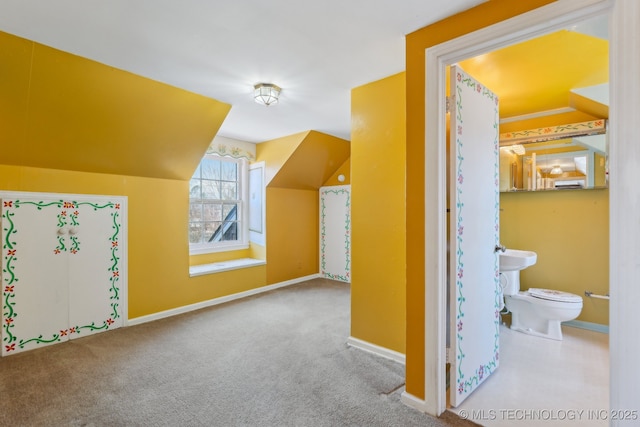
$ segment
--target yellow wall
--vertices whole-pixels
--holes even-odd
[[[323,183],[323,186],[331,186],[346,185],[350,184],[351,180],[350,162],[350,158],[343,163],[329,179]],[[344,177],[344,181],[340,182],[337,178],[341,175],[345,176]]]
[[[66,171],[48,169],[0,165],[0,189],[10,191],[25,191],[128,196],[128,315],[130,319],[247,290],[266,285],[265,266],[189,278],[189,255],[187,235],[188,211],[188,181]]]
[[[268,186],[305,138],[309,132],[303,132],[272,140],[257,144],[256,149],[256,162],[265,162],[265,186]]]
[[[406,260],[405,193],[405,73],[400,73],[352,90],[351,178],[352,200],[352,283],[351,336],[398,352],[405,353],[405,264]]]
[[[0,32],[0,127],[0,190],[123,195],[129,199],[128,318],[136,318],[263,286],[318,273],[318,187],[333,179],[337,168],[348,174],[349,141],[313,131],[304,132],[260,145],[262,157],[266,164],[266,184],[275,180],[266,197],[269,257],[267,265],[189,278],[189,265],[247,257],[267,259],[267,247],[253,244],[246,250],[189,256],[187,235],[188,213],[188,181],[228,113],[230,105],[5,33]]]
[[[552,2],[554,0],[524,0],[515,2],[510,0],[493,0],[461,13],[450,17],[410,34],[406,36],[407,122],[407,286],[407,343],[406,388],[407,392],[419,398],[424,398],[425,359],[424,354],[424,304],[425,300],[424,285],[424,222],[425,218],[424,193],[425,81],[425,50],[428,48]]]
[[[0,190],[41,192],[122,195],[128,197],[128,318],[135,318],[263,286],[266,282],[266,266],[261,266],[190,278],[187,228],[188,220],[188,181],[229,111],[230,105],[5,33],[0,33],[0,92],[4,94],[0,99]],[[243,256],[264,255],[264,249],[253,245],[250,250],[194,257],[194,262],[209,262]]]
[[[268,188],[266,190],[267,235],[267,284],[274,284],[318,273],[319,269],[319,194],[317,190],[302,190],[282,188]]]
[[[502,193],[500,200],[500,236],[502,244],[510,248],[532,250],[538,254],[537,263],[521,272],[521,290],[533,287],[555,289],[583,296],[584,304],[582,312],[577,320],[608,325],[609,309],[608,301],[584,297],[584,293],[588,290],[597,294],[609,294],[609,216],[608,189],[601,190],[573,190],[542,192],[514,193]]]
[[[265,161],[266,189],[266,234],[267,284],[275,284],[319,273],[319,187],[337,178],[338,170],[342,170],[345,176],[349,175],[348,161],[350,150],[349,141],[315,131],[308,131],[259,143],[256,148],[256,162]]]

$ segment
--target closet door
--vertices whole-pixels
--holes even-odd
[[[62,201],[30,197],[22,197],[14,199],[2,199],[2,284],[3,292],[2,321],[2,356],[68,340],[68,317],[69,309],[68,286],[69,266],[67,260],[69,248],[68,239],[62,233],[61,225],[67,222],[62,205]]]
[[[351,279],[351,229],[350,206],[350,185],[323,187],[319,188],[320,199],[320,273],[323,277],[350,283]]]
[[[100,199],[95,198],[91,200],[76,199],[68,203],[73,205],[74,223],[69,225],[67,232],[69,239],[76,248],[69,253],[69,326],[71,339],[77,338],[115,328],[123,325],[120,280],[122,261],[122,214],[123,204],[112,198]]]
[[[125,318],[126,252],[126,198],[76,195],[18,193],[6,193],[2,199],[2,242],[3,246],[2,273],[3,302],[2,317],[2,356],[7,355],[76,338],[122,326]]]

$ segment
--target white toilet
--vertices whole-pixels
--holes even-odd
[[[518,257],[533,254],[533,261],[529,260],[528,264],[520,268],[516,269],[501,266],[500,278],[506,307],[511,313],[511,329],[537,336],[558,340],[563,340],[561,322],[572,320],[578,317],[583,307],[583,299],[578,295],[554,290],[535,288],[531,288],[526,291],[520,291],[520,270],[534,264],[536,260],[536,254],[532,252],[513,250],[507,250],[501,257],[513,256]],[[509,265],[508,261],[503,265]]]

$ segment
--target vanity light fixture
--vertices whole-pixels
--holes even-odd
[[[514,144],[516,145],[511,145],[510,148],[513,153],[517,155],[524,155],[526,151],[523,145],[519,144]]]
[[[259,83],[254,86],[254,100],[258,103],[267,106],[274,104],[278,102],[280,91],[281,93],[281,88],[274,84],[266,83]]]
[[[555,175],[559,175],[563,173],[563,172],[562,168],[558,165],[554,165],[552,169],[550,170],[550,174]]]

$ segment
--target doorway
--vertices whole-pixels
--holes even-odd
[[[501,322],[509,323],[510,315],[497,315],[504,307],[497,259],[503,256],[493,253],[493,246],[533,251],[538,255],[536,265],[516,274],[524,279],[520,291],[530,288],[548,288],[574,294],[578,300],[590,286],[601,285],[596,293],[608,294],[608,190],[591,190],[558,191],[550,186],[533,189],[504,187],[498,193],[496,177],[509,176],[510,168],[497,169],[498,145],[501,158],[525,172],[526,159],[538,155],[537,172],[546,178],[549,172],[542,158],[572,155],[571,161],[563,164],[565,173],[553,175],[557,183],[565,176],[573,181],[586,176],[587,170],[575,168],[574,158],[581,154],[585,160],[596,157],[576,138],[559,137],[565,132],[600,131],[595,125],[600,123],[603,130],[608,116],[608,49],[607,16],[603,15],[563,29],[452,64],[459,78],[450,73],[449,116],[451,133],[449,145],[450,169],[452,173],[448,210],[450,223],[449,260],[458,266],[449,273],[451,293],[449,308],[456,318],[450,317],[449,358],[449,405],[458,408],[466,396],[473,394],[476,402],[480,399],[473,390],[479,387],[481,395],[494,385],[479,386],[495,373],[503,382],[505,374],[518,368],[518,341],[526,345],[526,339],[507,332]],[[608,301],[585,298],[584,307],[576,313],[582,319],[569,324],[593,328],[608,325]],[[519,401],[545,403],[544,394],[524,392]],[[553,366],[567,365],[573,354],[568,351],[565,356],[559,356]],[[529,365],[543,377],[546,371],[543,357],[538,363]],[[485,276],[471,269],[475,264],[496,270]],[[598,95],[575,103],[575,92],[589,94],[591,90]],[[492,89],[500,95],[499,104],[487,98]],[[500,126],[490,114],[500,105]],[[561,392],[558,398],[548,400],[547,408],[563,401]],[[496,235],[486,241],[478,240],[489,231]],[[585,404],[602,392],[583,396]],[[540,340],[539,347],[552,346],[547,340]],[[503,337],[510,345],[503,353]],[[509,145],[516,137],[521,146]],[[579,239],[588,229],[590,238]],[[479,107],[476,98],[488,101]],[[577,387],[574,393],[578,395],[585,389]],[[563,377],[554,375],[549,384]],[[566,395],[574,395],[566,385]],[[606,146],[601,152],[606,160]],[[606,378],[598,384],[609,384]],[[542,138],[555,138],[545,143]],[[505,369],[495,369],[504,363]]]
[[[609,13],[613,5],[614,32],[619,33],[614,39],[620,52],[611,54],[611,63],[618,79],[631,76],[640,69],[640,64],[628,60],[623,56],[624,51],[632,51],[635,34],[633,29],[639,19],[638,6],[627,0],[615,2],[602,0],[585,2],[557,2],[493,26],[428,49],[426,53],[426,141],[439,141],[425,146],[425,179],[430,183],[425,194],[425,204],[438,207],[425,222],[425,254],[427,259],[439,261],[430,265],[437,267],[427,271],[425,278],[425,311],[426,315],[425,336],[425,408],[428,413],[439,415],[446,409],[445,386],[445,359],[446,291],[443,286],[446,282],[446,175],[444,70],[446,65],[556,30],[597,15]],[[616,115],[616,122],[612,127],[611,140],[617,151],[613,152],[609,165],[621,174],[633,165],[632,158],[620,155],[627,147],[618,139],[633,123],[632,115],[640,111],[640,101],[631,97],[619,97],[616,104],[616,94],[622,95],[622,84],[612,81],[612,110]],[[629,227],[640,234],[640,225],[635,224],[630,214],[619,215],[621,222],[610,224],[610,256],[613,261],[619,251],[613,242],[626,242],[636,256],[640,250],[632,241]],[[615,299],[618,284],[626,280],[631,283],[636,270],[631,266],[611,263],[610,286],[612,298],[611,311],[625,307],[625,301]],[[618,408],[623,401],[631,402],[625,393],[631,393],[632,384],[622,373],[625,368],[621,366],[611,370],[611,382],[624,389],[611,394],[611,408]],[[628,368],[632,367],[631,360],[615,352],[616,342],[622,344],[621,337],[631,330],[612,314],[610,323],[612,329],[611,344],[612,348],[611,365],[615,366],[616,358]],[[626,207],[637,208],[634,203],[624,199],[621,194],[624,185],[614,180],[610,186],[610,212]],[[631,343],[636,349],[640,344]],[[624,117],[619,116],[625,110]]]

